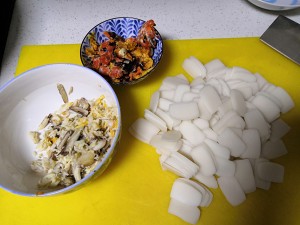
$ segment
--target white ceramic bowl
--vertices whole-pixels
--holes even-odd
[[[248,0],[248,1],[257,6],[265,9],[275,11],[279,11],[295,9],[300,7],[300,1],[298,0]]]
[[[21,195],[28,196],[45,196],[63,193],[74,189],[87,181],[96,174],[101,174],[108,165],[112,158],[114,150],[119,138],[121,127],[121,116],[119,103],[116,95],[114,91],[107,81],[92,70],[82,66],[70,64],[51,64],[38,67],[25,72],[0,88],[0,103],[1,101],[0,113],[0,187],[10,192]],[[107,101],[118,108],[117,112],[119,121],[118,125],[118,129],[110,147],[102,160],[97,166],[95,170],[78,182],[70,186],[60,189],[51,189],[40,191],[37,187],[37,183],[41,176],[33,171],[30,166],[34,158],[33,153],[35,146],[28,134],[29,131],[36,130],[38,126],[46,115],[57,110],[63,103],[56,86],[59,83],[63,84],[67,89],[72,86],[74,88],[73,93],[69,96],[70,101],[84,97],[87,99],[95,99],[104,94]]]

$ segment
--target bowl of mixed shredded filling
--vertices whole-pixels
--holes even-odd
[[[146,21],[130,17],[117,17],[100,23],[91,29],[84,38],[81,44],[80,53],[80,57],[83,65],[94,70],[106,79],[110,84],[134,84],[145,79],[155,68],[161,60],[163,51],[163,43],[162,38],[158,31],[155,28],[156,25],[153,19]]]
[[[119,103],[117,97],[110,84],[93,70],[82,66],[70,64],[50,64],[29,70],[14,79],[0,89],[0,101],[5,106],[0,109],[0,143],[0,187],[15,194],[30,196],[45,196],[63,193],[73,190],[99,175],[106,169],[113,157],[119,138],[121,130],[121,116]]]

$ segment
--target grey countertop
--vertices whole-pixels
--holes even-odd
[[[136,17],[145,20],[152,19],[157,23],[156,27],[162,35],[164,39],[196,39],[219,38],[246,37],[257,37],[262,35],[263,33],[276,18],[280,14],[284,15],[300,24],[300,9],[285,11],[270,11],[259,8],[250,3],[246,0],[174,0],[154,0],[150,1],[136,0],[112,0],[108,1],[100,0],[46,0],[16,0],[7,42],[1,68],[0,84],[1,86],[14,77],[16,67],[21,49],[23,45],[69,44],[80,43],[87,32],[98,23],[104,20],[115,17],[126,16]]]

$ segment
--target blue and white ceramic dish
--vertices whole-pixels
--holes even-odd
[[[276,11],[280,11],[287,10],[295,9],[300,7],[300,0],[247,0],[250,2],[255,5],[264,9]]]
[[[129,17],[118,17],[116,18],[109,19],[98,24],[89,31],[84,38],[81,44],[80,51],[80,56],[82,64],[87,67],[92,69],[92,63],[90,59],[85,52],[87,48],[90,48],[90,44],[89,39],[90,35],[94,34],[97,42],[99,44],[109,39],[102,32],[107,31],[113,32],[122,37],[126,39],[130,37],[136,37],[141,27],[146,21],[137,18]],[[140,81],[145,79],[156,67],[160,61],[162,57],[163,51],[163,41],[161,36],[156,29],[157,34],[156,41],[156,47],[153,52],[152,58],[154,62],[154,64],[152,68],[147,74],[136,80],[120,83],[123,84],[134,84]],[[102,77],[107,77],[106,75]]]

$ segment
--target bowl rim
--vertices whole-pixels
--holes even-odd
[[[85,66],[83,59],[82,50],[84,41],[93,30],[101,24],[112,20],[119,19],[123,19],[127,18],[130,19],[139,20],[145,23],[146,21],[142,19],[135,17],[128,16],[120,17],[122,16],[118,17],[114,17],[109,19],[107,19],[97,24],[87,32],[83,39],[82,39],[79,51],[80,51],[80,58],[82,65],[83,66],[88,68],[94,71],[100,76],[104,78],[108,83],[116,86],[120,86],[124,85],[124,86],[128,85],[132,85],[137,83],[143,80],[150,75],[159,64],[163,56],[164,48],[163,49],[164,44],[162,36],[156,28],[154,28],[156,31],[161,41],[162,48],[161,49],[161,54],[159,55],[159,59],[156,65],[151,68],[145,75],[131,82],[127,82],[117,83],[110,81],[110,79],[105,79],[104,76],[99,73],[91,68],[87,66]]]
[[[274,11],[279,11],[295,9],[300,7],[300,5],[290,5],[280,4],[268,2],[261,0],[248,0],[248,1],[258,6],[259,7],[269,10]],[[259,5],[257,5],[258,4],[262,4],[265,6]]]
[[[41,193],[31,193],[20,191],[13,190],[4,186],[0,182],[0,188],[14,194],[22,196],[31,197],[41,197],[52,196],[60,194],[66,193],[77,190],[81,185],[91,180],[91,179],[102,167],[104,163],[108,161],[110,156],[113,154],[117,144],[119,141],[121,134],[122,120],[121,111],[121,107],[116,93],[110,84],[101,76],[95,71],[87,67],[81,65],[70,63],[50,63],[52,64],[47,64],[35,67],[27,70],[18,75],[4,84],[0,89],[0,95],[7,87],[8,89],[11,83],[17,82],[25,77],[29,76],[33,71],[46,69],[50,67],[61,66],[72,67],[76,68],[77,67],[81,69],[86,70],[93,76],[105,83],[109,91],[112,95],[118,110],[118,126],[110,147],[104,155],[102,159],[92,171],[79,181],[69,186],[58,189],[54,189],[53,191],[45,192],[44,193],[41,189]]]

